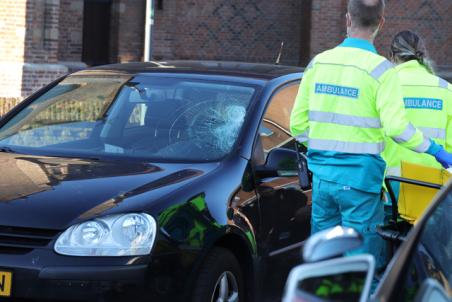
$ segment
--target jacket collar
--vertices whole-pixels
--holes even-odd
[[[355,38],[347,38],[338,46],[341,47],[349,47],[361,49],[377,54],[377,51],[374,45],[368,41],[363,39]]]
[[[426,70],[424,66],[420,64],[417,60],[410,60],[408,61],[398,65],[395,67],[397,71],[403,70],[406,69],[419,69]]]

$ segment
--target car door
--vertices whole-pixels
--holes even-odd
[[[289,270],[299,259],[299,248],[310,233],[310,206],[311,202],[310,191],[304,193],[300,188],[299,181],[297,175],[289,176],[262,178],[255,174],[256,187],[261,213],[261,225],[259,233],[261,254],[266,255],[270,272],[270,283],[277,288],[282,287]],[[264,163],[269,152],[276,148],[287,148],[295,150],[295,141],[289,131],[290,115],[298,90],[299,82],[291,82],[276,91],[270,100],[262,120],[256,141],[252,163],[255,169]],[[282,284],[275,284],[275,280],[282,280]]]
[[[433,207],[429,210],[424,218],[416,225],[412,231],[412,235],[408,237],[408,241],[402,245],[399,252],[393,260],[390,265],[377,296],[378,300],[393,301],[444,301],[439,299],[438,295],[431,296],[431,299],[426,296],[433,288],[437,293],[440,292],[450,300],[452,295],[452,187],[450,183],[447,189],[435,203]]]

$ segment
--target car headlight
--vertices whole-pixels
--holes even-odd
[[[142,213],[138,214],[133,213],[129,214],[113,215],[84,222],[70,227],[59,237],[54,247],[55,251],[60,254],[74,256],[129,256],[146,255],[150,253],[156,236],[156,223],[153,217],[147,214]]]

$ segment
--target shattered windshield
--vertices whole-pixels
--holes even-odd
[[[0,147],[21,150],[43,151],[44,155],[58,153],[70,156],[100,156],[105,155],[142,158],[164,161],[203,161],[218,160],[231,152],[237,140],[246,116],[248,107],[256,92],[256,87],[234,83],[176,78],[138,77],[133,79],[118,77],[87,77],[73,76],[66,79],[27,106],[0,129]]]

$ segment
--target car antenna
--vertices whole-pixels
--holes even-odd
[[[278,65],[280,64],[280,61],[282,54],[284,46],[284,41],[282,41],[281,44],[280,48],[275,64]]]

